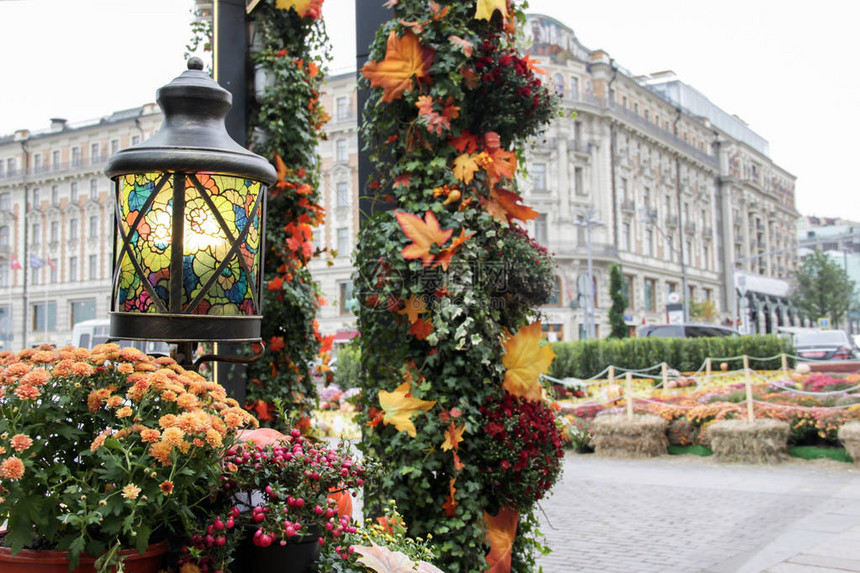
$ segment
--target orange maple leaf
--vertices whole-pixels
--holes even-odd
[[[397,176],[394,181],[393,187],[404,187],[408,188],[411,183],[411,179],[412,173],[408,173],[406,174],[402,174]]]
[[[283,337],[279,336],[273,336],[270,340],[269,350],[273,352],[278,352],[285,347],[285,343]]]
[[[413,438],[418,434],[411,418],[416,412],[429,410],[435,406],[436,401],[425,401],[411,396],[411,383],[407,381],[400,384],[393,392],[379,391],[379,401],[384,413],[382,421],[386,425],[394,425],[398,431],[404,431]]]
[[[311,0],[276,0],[276,8],[286,10],[293,8],[300,17],[305,17],[311,5]]]
[[[413,78],[419,82],[424,78],[429,78],[429,69],[433,62],[436,51],[420,44],[417,36],[408,30],[400,39],[392,29],[388,37],[385,58],[381,61],[369,61],[360,71],[371,83],[371,87],[382,87],[384,92],[381,102],[390,102],[401,97],[404,92],[412,88],[413,84]]]
[[[475,235],[475,232],[468,235],[465,234],[465,229],[461,229],[461,234],[453,240],[451,245],[440,250],[440,252],[436,257],[433,267],[441,266],[444,271],[447,271],[449,267],[451,259],[460,246],[468,239]]]
[[[526,55],[523,59],[524,63],[529,67],[527,68],[538,74],[546,75],[546,71],[539,67],[539,63],[533,60],[531,60],[529,55]]]
[[[501,507],[496,517],[484,512],[483,520],[487,528],[487,541],[490,546],[490,551],[485,558],[489,566],[487,573],[510,573],[511,569],[512,547],[516,535],[519,513],[511,508]]]
[[[448,37],[449,42],[456,48],[460,50],[466,57],[471,57],[473,52],[473,45],[470,41],[466,40],[459,36],[452,35]]]
[[[455,177],[466,184],[470,184],[474,177],[474,173],[478,171],[480,168],[476,160],[476,155],[467,153],[463,153],[454,159],[453,172]]]
[[[508,15],[507,8],[507,0],[477,0],[476,12],[474,18],[477,19],[481,19],[490,20],[495,10],[499,10],[504,20],[506,20]]]
[[[410,324],[414,324],[419,319],[419,315],[429,312],[426,307],[426,302],[424,297],[413,294],[408,298],[403,301],[405,306],[404,308],[397,311],[398,314],[406,314]]]
[[[524,222],[536,218],[539,214],[528,206],[519,203],[521,197],[515,193],[507,190],[494,188],[490,192],[490,199],[486,203],[487,211],[498,220],[510,222],[514,218],[519,219]]]
[[[442,506],[445,511],[446,516],[450,517],[454,517],[456,508],[459,504],[455,498],[456,489],[454,485],[456,478],[451,477],[449,483],[449,493],[446,501]]]
[[[458,444],[464,440],[463,435],[466,426],[456,427],[452,421],[445,432],[445,440],[442,446],[441,445],[443,451],[458,450]]]
[[[434,214],[429,209],[425,215],[425,221],[416,215],[403,212],[395,212],[395,216],[405,235],[414,242],[403,248],[401,252],[405,259],[422,259],[425,267],[430,265],[435,256],[429,252],[434,243],[441,247],[452,235],[453,229],[442,230]]]
[[[503,365],[506,369],[504,381],[504,388],[512,395],[534,401],[541,399],[541,387],[539,381],[540,375],[548,370],[555,356],[554,352],[550,346],[540,344],[543,338],[541,322],[535,322],[529,325],[520,328],[518,332],[504,343],[505,353],[502,359]]]
[[[409,331],[409,333],[415,336],[420,340],[425,340],[432,333],[434,329],[431,321],[423,319],[417,319],[412,325]]]
[[[461,153],[474,153],[477,149],[478,143],[477,136],[469,132],[469,130],[463,130],[457,138],[450,139],[448,143]]]

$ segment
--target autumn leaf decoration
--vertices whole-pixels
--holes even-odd
[[[411,383],[407,380],[400,385],[393,392],[379,391],[379,399],[383,412],[382,422],[386,425],[394,425],[398,431],[406,431],[413,439],[418,435],[411,418],[416,413],[420,411],[427,411],[435,406],[436,401],[425,401],[411,396]]]
[[[504,343],[505,353],[502,359],[503,365],[506,369],[504,381],[504,388],[512,395],[534,401],[541,399],[541,387],[539,381],[540,375],[548,370],[555,356],[554,350],[548,345],[541,346],[542,334],[541,322],[535,322],[522,328]]]
[[[429,69],[434,60],[435,50],[420,44],[417,36],[409,30],[402,37],[398,37],[392,29],[387,41],[385,58],[381,61],[370,61],[359,70],[370,82],[371,87],[381,87],[385,91],[380,101],[389,103],[402,97],[403,93],[413,88],[413,78],[420,84],[422,80],[429,84]]]
[[[434,266],[440,266],[447,271],[452,257],[456,251],[472,234],[466,235],[465,230],[461,230],[461,234],[446,249],[441,246],[446,243],[453,233],[452,229],[442,230],[433,212],[428,210],[423,220],[419,216],[404,212],[395,212],[395,216],[406,236],[413,241],[400,251],[405,259],[421,259],[425,267],[429,266],[435,262]],[[430,252],[435,244],[439,251],[436,255]]]
[[[428,313],[429,311],[426,306],[425,298],[413,294],[408,298],[404,300],[404,308],[397,310],[397,314],[406,315],[411,326],[409,333],[414,335],[420,340],[425,340],[433,331],[432,320],[421,318],[420,315]]]
[[[487,527],[487,540],[490,547],[490,552],[485,558],[489,567],[487,573],[511,573],[512,547],[516,534],[519,516],[518,512],[510,508],[501,507],[496,517],[484,512],[484,522]]]
[[[507,0],[477,0],[475,19],[484,19],[489,21],[492,17],[493,13],[497,10],[502,14],[503,19],[507,20]]]
[[[459,443],[464,440],[463,435],[465,430],[465,426],[456,427],[452,421],[445,433],[445,440],[440,448],[444,451],[452,451],[455,469],[458,471],[464,467],[459,457],[458,452]]]
[[[392,550],[387,547],[378,545],[372,541],[370,546],[357,545],[353,546],[355,553],[359,554],[357,561],[369,569],[377,573],[443,573],[440,569],[424,561],[415,562],[401,552]]]

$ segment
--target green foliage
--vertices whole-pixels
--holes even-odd
[[[333,378],[335,383],[343,390],[358,387],[361,364],[361,354],[360,339],[354,339],[352,342],[338,349],[336,357],[337,362]]]
[[[357,313],[361,334],[363,451],[388,468],[378,484],[366,491],[371,516],[393,498],[414,537],[432,534],[440,568],[451,573],[486,571],[484,512],[512,502],[493,491],[493,481],[512,479],[508,473],[488,473],[485,459],[489,441],[483,407],[499,403],[504,395],[503,339],[537,317],[534,306],[543,303],[552,292],[554,268],[551,258],[524,233],[515,229],[496,199],[501,191],[516,193],[516,178],[493,175],[490,170],[522,156],[526,140],[543,129],[556,103],[516,51],[517,39],[497,12],[491,20],[476,20],[473,2],[402,0],[394,5],[394,18],[380,28],[368,54],[374,63],[384,60],[390,31],[400,38],[415,33],[420,44],[434,53],[428,76],[390,102],[382,102],[382,88],[371,89],[361,129],[375,170],[369,188],[396,204],[394,212],[427,219],[428,210],[453,237],[468,237],[457,246],[447,268],[404,257],[402,249],[411,243],[392,211],[379,212],[364,220],[355,257]],[[409,381],[411,397],[436,403],[430,411],[413,416],[416,438],[383,423],[379,393],[393,390]],[[514,557],[514,571],[533,571],[537,532],[532,528],[534,502],[524,505]],[[478,167],[469,182],[454,174],[454,161],[464,155]],[[464,430],[456,449],[442,447],[452,428]],[[428,257],[435,260],[453,241],[430,245]],[[523,23],[524,15],[515,2],[507,21]],[[416,317],[405,313],[417,300],[427,309]],[[432,114],[419,113],[419,104],[433,113],[439,129],[427,124]],[[477,84],[466,80],[463,74],[476,76]]]
[[[781,365],[780,354],[791,353],[791,342],[775,335],[758,335],[756,336],[697,338],[639,338],[620,340],[609,339],[554,343],[552,347],[557,355],[550,369],[550,375],[557,378],[573,377],[578,378],[589,378],[598,374],[610,365],[626,369],[644,369],[666,362],[669,367],[684,372],[697,371],[704,363],[706,358],[719,359],[743,356],[745,354],[751,357],[751,366],[757,369],[779,369]],[[741,357],[726,361],[729,370],[740,370],[743,366]],[[713,364],[714,369],[718,368],[720,364]],[[754,358],[770,358],[763,361]]]
[[[262,66],[275,82],[265,90],[260,103],[252,98],[249,113],[249,137],[254,151],[274,162],[277,155],[285,164],[277,184],[269,189],[266,226],[267,249],[264,274],[268,287],[264,293],[262,337],[267,346],[263,358],[248,368],[247,400],[262,423],[281,427],[290,426],[309,416],[318,401],[310,370],[320,348],[321,338],[315,327],[315,318],[319,303],[320,289],[306,266],[315,253],[311,241],[313,228],[322,222],[322,211],[320,207],[318,142],[323,137],[321,129],[327,118],[319,101],[324,73],[322,62],[327,57],[329,43],[322,20],[313,13],[303,18],[293,10],[278,9],[275,0],[262,0],[253,13],[256,34],[262,45],[262,50],[252,56],[254,65]],[[283,400],[286,419],[280,419],[273,406],[275,399]]]
[[[813,320],[828,318],[834,326],[839,324],[847,312],[856,295],[855,282],[850,279],[844,267],[832,259],[826,252],[818,250],[803,258],[802,264],[795,277],[795,290],[793,296],[793,302],[800,310]]]
[[[628,336],[628,329],[624,319],[624,312],[627,305],[623,291],[623,280],[621,268],[618,264],[612,264],[610,271],[610,296],[612,303],[609,310],[610,338],[624,338]]]

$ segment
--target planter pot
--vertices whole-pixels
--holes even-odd
[[[264,571],[268,573],[311,573],[313,564],[319,555],[321,547],[319,543],[317,534],[298,537],[291,540],[285,545],[281,545],[277,542],[268,547],[259,547],[253,544],[252,537],[254,529],[250,529],[248,534],[243,537],[236,552],[236,557],[231,569],[234,573],[256,573]]]
[[[0,547],[0,570],[4,573],[69,573],[69,565],[66,552],[58,551],[23,550],[14,557],[8,548]],[[122,550],[121,555],[128,556],[124,563],[124,573],[158,573],[161,569],[163,558],[169,549],[169,542],[166,541],[149,546],[143,556],[134,549]],[[94,564],[97,559],[83,554],[80,559],[80,563],[73,573],[96,573]]]

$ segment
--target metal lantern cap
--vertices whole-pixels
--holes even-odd
[[[156,99],[165,116],[158,132],[147,140],[133,147],[121,150],[109,158],[105,170],[106,175],[111,178],[133,173],[164,172],[197,172],[227,174],[262,182],[269,186],[277,180],[276,171],[268,161],[240,146],[227,133],[224,121],[232,106],[232,95],[204,72],[202,60],[196,57],[188,59],[187,70],[157,91]]]

